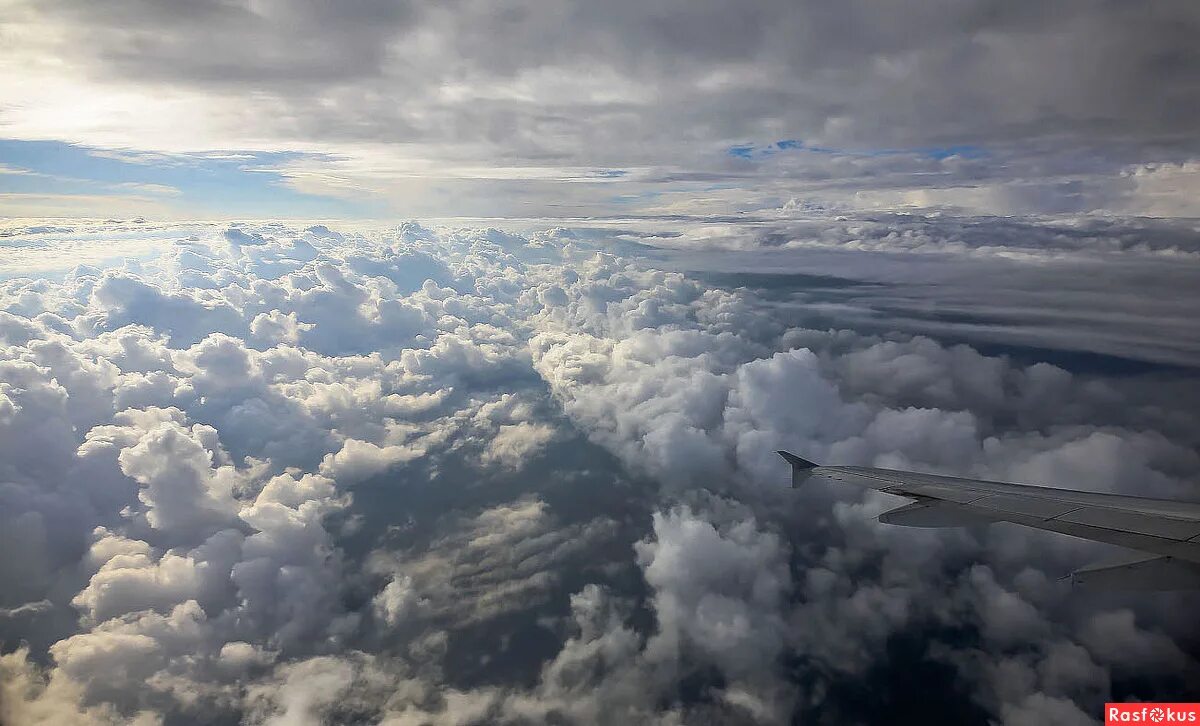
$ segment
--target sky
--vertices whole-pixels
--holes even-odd
[[[978,214],[1102,213],[1197,217],[1198,13],[1190,0],[1158,0],[1152,3],[934,1],[907,8],[876,0],[843,2],[576,2],[570,1],[414,3],[392,0],[337,3],[276,0],[4,0],[0,60],[0,213],[11,216],[188,218],[264,218],[564,217],[696,212],[723,214],[777,209],[791,202],[844,209],[951,208]]]
[[[794,490],[778,448],[827,464],[872,466],[1200,502],[1200,7],[1192,2],[728,2],[656,0],[407,3],[381,0],[0,0],[0,724],[11,726],[621,725],[1100,724],[1106,701],[1195,701],[1200,689],[1199,593],[1076,589],[1063,579],[1075,569],[1127,555],[1116,547],[1008,525],[932,530],[883,525],[876,517],[906,500],[825,482]]]

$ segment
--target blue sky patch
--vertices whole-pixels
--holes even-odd
[[[752,161],[761,160],[784,152],[801,150],[813,153],[852,156],[877,157],[903,155],[917,155],[940,160],[952,157],[971,158],[986,158],[989,154],[985,148],[974,145],[956,145],[910,148],[852,149],[806,145],[803,141],[795,139],[786,139],[762,145],[749,143],[732,146],[727,149],[727,155]]]
[[[198,214],[263,216],[320,217],[360,216],[374,211],[366,205],[350,201],[301,193],[289,187],[277,168],[288,161],[302,157],[300,153],[272,152],[170,155],[137,152],[99,150],[57,141],[0,140],[0,164],[11,173],[0,173],[0,192],[45,195],[103,195],[151,197]]]

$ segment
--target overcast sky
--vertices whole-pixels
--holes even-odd
[[[1200,100],[1200,7],[1189,0],[1024,2],[977,0],[899,4],[875,0],[726,2],[655,0],[414,3],[372,0],[333,3],[280,0],[4,0],[0,20],[0,212],[10,215],[193,217],[551,216],[749,211],[795,204],[857,209],[932,207],[1004,214],[1101,212],[1161,216],[1197,215]]]

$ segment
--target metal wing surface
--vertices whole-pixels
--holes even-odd
[[[1116,563],[1086,568],[1071,575],[1075,583],[1165,589],[1196,587],[1200,576],[1200,503],[1155,499],[962,478],[876,468],[849,466],[820,466],[789,453],[779,452],[793,466],[793,487],[814,478],[868,488],[913,499],[911,503],[882,514],[878,520],[891,524],[922,527],[949,527],[994,522],[1008,522],[1119,546],[1150,554],[1139,558],[1126,558]]]

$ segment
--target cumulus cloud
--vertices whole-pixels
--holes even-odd
[[[1114,340],[1138,327],[1158,347],[1121,359],[1063,343],[1073,354],[1053,359],[1024,308],[996,306],[1020,347],[906,328],[906,299],[952,300],[957,292],[935,256],[906,240],[967,233],[963,219],[896,222],[892,246],[839,251],[756,240],[740,251],[711,239],[690,270],[673,251],[626,246],[593,229],[517,233],[404,225],[380,231],[273,225],[198,226],[193,237],[121,266],[0,281],[0,546],[0,606],[4,722],[189,721],[431,723],[772,723],[802,718],[872,721],[884,715],[853,695],[888,682],[890,669],[932,668],[952,686],[928,714],[977,713],[997,722],[1091,720],[1104,699],[1180,697],[1199,675],[1184,595],[1077,597],[1054,580],[1107,551],[1088,543],[1010,529],[919,531],[879,525],[888,495],[816,487],[792,493],[774,449],[789,448],[821,461],[886,465],[1166,497],[1194,496],[1200,437],[1190,370],[1160,352],[1187,353],[1144,308],[1131,307],[1110,331]],[[1070,241],[1031,255],[990,255],[968,240],[953,261],[982,281],[991,270],[1030,286],[1060,252],[1083,272],[1063,277],[1067,300],[1121,296],[1104,286],[1162,270],[1173,237],[1160,229],[1153,249],[1095,249]],[[982,303],[1011,300],[1016,293],[999,282],[975,290]],[[882,238],[886,219],[860,220],[857,239]],[[700,245],[695,228],[683,226],[672,247]],[[870,278],[882,267],[900,271],[890,288]],[[1021,236],[994,221],[996,235]]]

